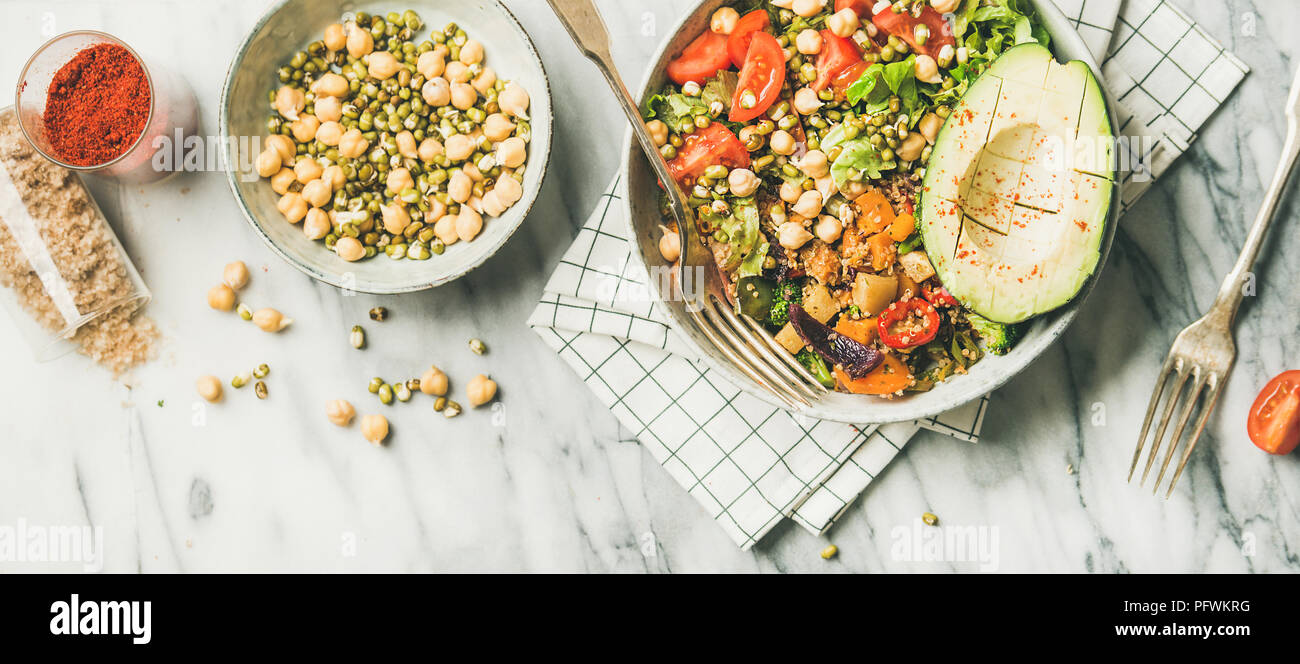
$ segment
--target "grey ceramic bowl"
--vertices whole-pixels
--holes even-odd
[[[870,396],[834,393],[817,402],[806,413],[817,418],[859,424],[905,421],[933,416],[958,407],[993,391],[1025,368],[1063,334],[1091,290],[1108,254],[1118,221],[1119,205],[1112,204],[1097,270],[1076,299],[1064,307],[1035,319],[1026,337],[1005,357],[987,355],[965,375],[954,377],[930,391],[891,400]],[[623,197],[629,206],[630,236],[635,238],[633,255],[647,270],[667,268],[657,249],[661,219],[658,210],[658,183],[645,158],[629,134],[625,144],[625,172]],[[778,407],[782,405],[730,364],[694,326],[682,303],[665,297],[657,280],[651,279],[657,298],[676,328],[704,361],[745,391]],[[729,0],[704,0],[670,32],[670,36],[652,60],[638,91],[641,98],[665,84],[664,68],[668,61],[709,25],[710,14]],[[1033,1],[1053,40],[1051,49],[1058,60],[1081,60],[1088,64],[1100,81],[1100,69],[1079,36],[1051,0]],[[1109,105],[1112,127],[1118,127],[1113,104]],[[1120,200],[1118,183],[1111,200]]]
[[[282,258],[311,277],[342,288],[380,294],[410,292],[438,286],[462,276],[485,261],[505,243],[525,219],[540,188],[546,170],[551,145],[552,113],[549,85],[542,63],[529,36],[511,13],[497,0],[408,0],[404,2],[361,0],[280,0],[259,20],[232,59],[221,98],[220,126],[230,187],[253,230]],[[376,259],[349,263],[304,235],[300,224],[288,224],[274,206],[278,198],[267,181],[248,178],[246,169],[251,157],[238,153],[239,137],[264,136],[268,112],[267,93],[279,84],[275,72],[292,54],[323,35],[324,28],[345,14],[361,11],[378,14],[409,9],[418,12],[426,25],[417,38],[454,21],[485,45],[486,61],[504,79],[518,82],[531,96],[530,114],[533,137],[529,146],[522,198],[500,218],[485,218],[483,232],[471,242],[459,242],[427,261]]]

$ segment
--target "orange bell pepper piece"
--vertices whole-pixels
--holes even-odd
[[[906,365],[893,354],[885,354],[883,363],[877,367],[861,379],[853,380],[846,373],[839,369],[834,369],[834,374],[839,381],[850,392],[860,394],[882,395],[895,393],[908,387],[911,383],[912,377]]]

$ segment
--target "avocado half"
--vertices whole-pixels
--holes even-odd
[[[1089,67],[1079,60],[1058,64],[1048,50],[1034,42],[1009,48],[966,92],[938,134],[922,185],[918,220],[927,254],[945,288],[972,310],[996,322],[1016,323],[1057,308],[1074,299],[1096,268],[1114,188],[1113,134],[1102,90]]]

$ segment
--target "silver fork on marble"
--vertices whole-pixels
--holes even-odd
[[[1156,411],[1168,386],[1173,386],[1158,424],[1139,484],[1144,485],[1162,446],[1164,435],[1179,404],[1183,404],[1153,487],[1153,495],[1157,492],[1193,413],[1200,403],[1200,412],[1168,487],[1166,498],[1171,495],[1205,427],[1235,359],[1235,345],[1232,334],[1234,321],[1245,292],[1245,285],[1280,202],[1282,194],[1300,155],[1300,70],[1289,95],[1286,111],[1288,130],[1279,166],[1241,253],[1232,270],[1225,279],[1210,311],[1178,335],[1165,361],[1148,407],[1129,471],[1128,482],[1133,479]]]
[[[829,391],[810,375],[756,322],[735,312],[725,281],[699,231],[693,213],[685,203],[685,196],[671,175],[641,117],[638,105],[619,76],[611,55],[607,28],[591,0],[547,0],[551,7],[586,57],[594,62],[615,94],[651,166],[669,194],[672,211],[681,235],[681,253],[677,279],[678,293],[698,328],[731,363],[791,409],[802,410]],[[684,287],[684,282],[692,282],[696,288]]]

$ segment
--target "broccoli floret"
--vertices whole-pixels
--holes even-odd
[[[809,349],[805,348],[795,355],[795,359],[808,370],[810,374],[826,387],[830,388],[834,388],[836,384],[835,379],[824,359]]]
[[[789,321],[789,307],[791,303],[786,300],[777,299],[772,305],[769,314],[768,323],[775,327],[784,327]]]
[[[785,281],[778,283],[773,295],[773,302],[768,315],[768,324],[778,328],[785,326],[789,321],[789,306],[802,301],[802,286],[796,281]]]
[[[1027,324],[1003,324],[988,319],[973,312],[967,312],[967,318],[972,328],[979,336],[987,350],[995,355],[1006,355],[1023,335]]]
[[[779,282],[776,297],[791,303],[798,303],[802,302],[802,284],[795,280]]]

